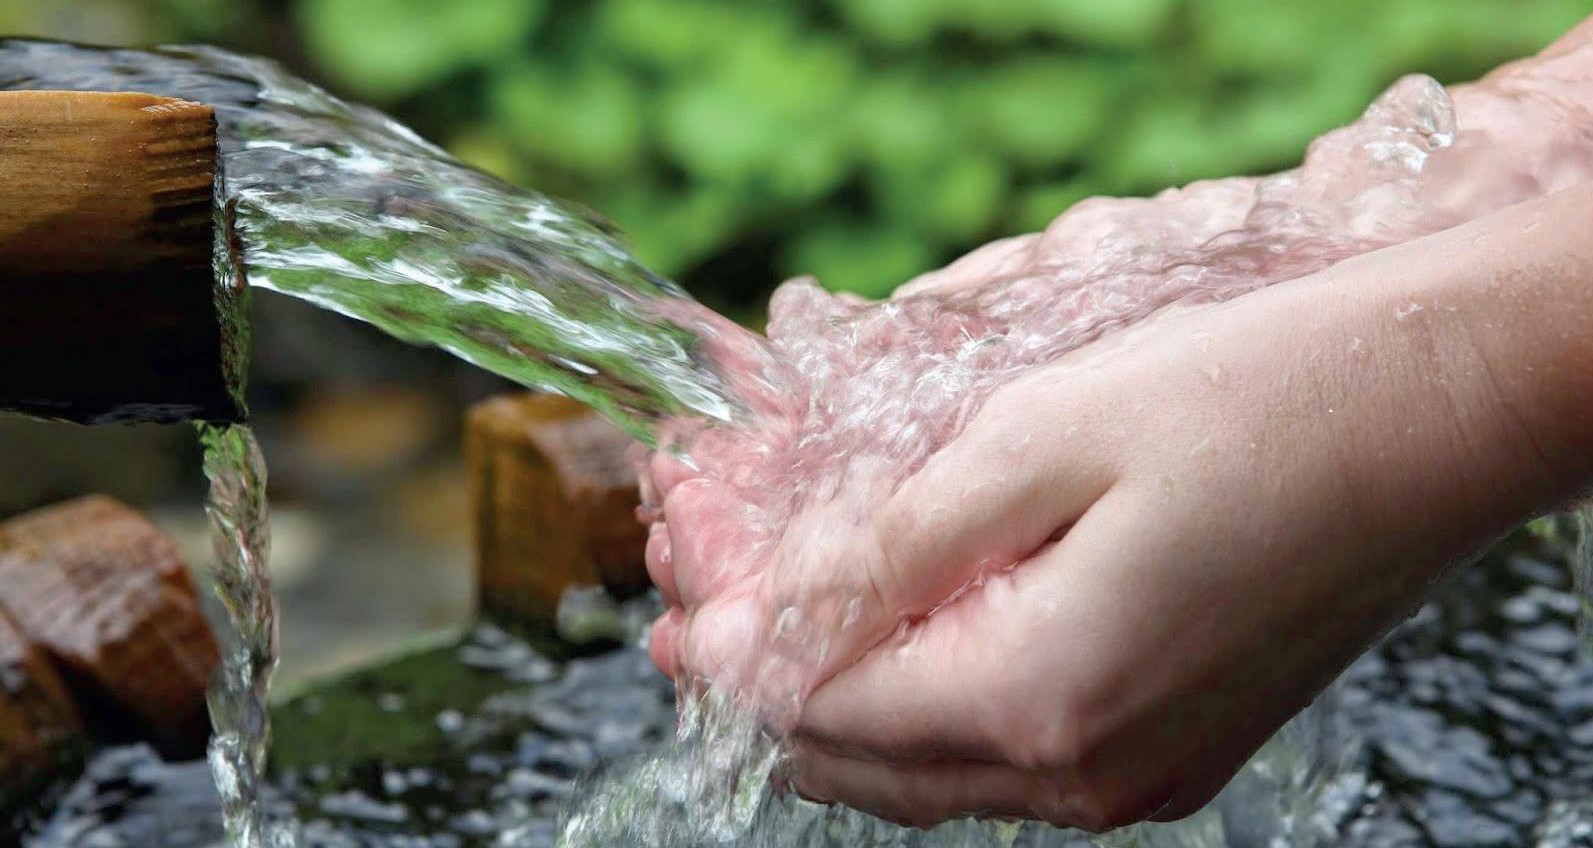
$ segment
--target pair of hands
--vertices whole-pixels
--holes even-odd
[[[1261,743],[1376,638],[1416,606],[1439,570],[1590,479],[1575,446],[1592,444],[1593,358],[1543,341],[1555,321],[1513,305],[1582,291],[1580,303],[1593,303],[1593,263],[1559,258],[1593,226],[1593,193],[1577,190],[1218,305],[1168,312],[1000,389],[961,434],[860,523],[821,508],[801,516],[756,569],[720,572],[711,536],[725,527],[712,482],[686,477],[665,484],[671,558],[650,563],[667,597],[681,602],[655,626],[651,650],[665,671],[721,679],[747,673],[753,647],[785,606],[848,608],[848,622],[799,686],[808,695],[793,723],[792,783],[807,797],[842,802],[900,822],[924,826],[966,813],[1031,818],[1092,829],[1186,815],[1206,802]],[[987,563],[1017,562],[948,600]]]
[[[650,484],[667,520],[655,525],[648,566],[672,608],[654,627],[650,650],[665,673],[727,685],[770,714],[792,740],[791,781],[799,792],[919,826],[969,814],[1034,818],[1091,829],[1186,815],[1208,801],[1266,738],[1419,601],[1438,573],[1535,512],[1574,496],[1593,476],[1593,335],[1583,329],[1593,303],[1593,186],[1584,185],[1219,305],[1170,310],[1004,385],[952,442],[894,491],[850,493],[799,512],[780,537],[749,560],[732,495],[664,455],[655,459]],[[904,288],[902,296],[977,287],[1037,261],[1038,236],[999,242]],[[802,610],[806,627],[825,626],[823,650],[780,658],[786,609]],[[1247,195],[1245,181],[1212,189],[1214,201]]]

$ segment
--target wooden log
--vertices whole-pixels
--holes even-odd
[[[241,280],[218,284],[212,265],[215,246],[216,123],[210,107],[141,93],[0,92],[0,363],[0,409],[87,423],[124,420],[238,420],[244,412],[236,391],[247,343],[237,315],[242,296]]]
[[[73,762],[85,748],[83,728],[65,684],[40,651],[27,641],[15,623],[5,613],[0,613],[0,813],[10,811],[27,802],[43,784],[63,767]]]
[[[193,583],[172,542],[136,510],[105,496],[89,496],[35,511],[0,524],[0,605],[30,642],[40,648],[60,670],[87,721],[98,736],[149,740],[172,757],[202,753],[209,731],[205,692],[207,683],[218,662],[218,650],[200,608]]]
[[[626,456],[632,439],[586,407],[562,396],[527,394],[502,395],[477,404],[468,414],[466,441],[476,535],[478,593],[484,611],[511,619],[552,622],[561,593],[570,586],[601,584],[624,594],[647,586],[644,556],[646,533],[634,516],[638,501],[637,476]]]

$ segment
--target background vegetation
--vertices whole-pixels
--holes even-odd
[[[1094,193],[1144,193],[1200,177],[1286,167],[1314,134],[1351,118],[1399,74],[1421,69],[1447,81],[1467,78],[1539,47],[1591,11],[1585,0],[663,0],[10,0],[0,7],[0,30],[43,32],[100,41],[203,40],[274,55],[344,94],[380,105],[489,171],[597,207],[630,233],[643,259],[722,306],[749,310],[781,276],[815,272],[827,285],[876,295],[990,237],[1041,227],[1071,202]]]

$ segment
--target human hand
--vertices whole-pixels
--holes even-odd
[[[1093,828],[1188,813],[1205,801],[1270,733],[1418,600],[1439,569],[1587,481],[1593,365],[1566,303],[1589,303],[1588,257],[1576,257],[1593,210],[1586,190],[1532,204],[1220,305],[1170,313],[1079,351],[1000,390],[957,438],[895,492],[863,492],[801,515],[770,552],[728,564],[717,553],[735,549],[736,520],[704,480],[666,483],[672,558],[654,571],[678,609],[655,630],[653,653],[666,670],[737,682],[765,698],[753,659],[781,609],[803,610],[809,622],[841,622],[822,652],[786,664],[772,689],[778,698],[795,692],[793,780],[798,791],[918,825],[972,813],[1028,817]]]

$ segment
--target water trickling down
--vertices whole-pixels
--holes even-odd
[[[0,87],[136,89],[215,104],[224,136],[225,198],[238,238],[231,254],[252,282],[370,321],[401,339],[438,345],[513,380],[560,389],[603,410],[637,434],[689,452],[687,472],[666,455],[656,459],[648,492],[659,533],[668,531],[663,497],[687,477],[705,481],[721,517],[718,555],[753,581],[782,578],[770,564],[781,545],[823,544],[827,528],[856,525],[880,497],[959,431],[997,386],[1169,305],[1227,300],[1593,177],[1593,145],[1581,94],[1593,84],[1586,50],[1539,61],[1451,94],[1426,77],[1402,80],[1357,123],[1315,142],[1302,168],[1272,177],[1205,182],[1145,200],[1091,200],[1074,207],[1044,233],[1000,243],[914,284],[898,299],[876,305],[826,294],[811,283],[788,284],[774,298],[768,344],[713,315],[635,263],[603,226],[481,176],[374,112],[345,105],[270,65],[213,50],[103,51],[12,40],[0,44]],[[924,836],[779,797],[767,790],[779,747],[755,723],[714,694],[685,700],[679,741],[665,753],[599,783],[569,815],[564,845],[901,845],[1050,844],[1050,831],[955,824]],[[849,618],[846,598],[835,604],[736,611],[757,624],[740,685],[760,685],[766,656],[813,666]],[[1317,803],[1313,762],[1285,735],[1264,761],[1283,797]],[[246,737],[236,761],[247,769],[259,761]],[[1198,843],[1209,818],[1176,830]],[[262,682],[256,663],[232,687]],[[1148,842],[1184,839],[1150,830]],[[270,608],[238,606],[245,617]]]
[[[208,754],[220,796],[228,837],[238,848],[290,848],[294,843],[290,825],[268,820],[258,801],[270,739],[268,705],[269,683],[278,658],[278,633],[275,601],[267,568],[269,542],[265,463],[251,430],[245,425],[200,425],[200,436],[204,451],[204,471],[210,485],[206,507],[214,545],[213,579],[234,628],[223,636],[222,662],[208,694],[213,728]]]
[[[470,169],[377,112],[343,103],[271,64],[211,49],[105,50],[38,41],[0,40],[0,87],[147,91],[207,103],[217,114],[224,172],[220,190],[231,242],[218,246],[217,265],[225,298],[232,273],[243,273],[253,287],[276,290],[371,323],[402,340],[435,345],[507,378],[581,398],[645,440],[666,415],[731,420],[742,407],[731,381],[748,387],[765,381],[763,351],[753,336],[703,307],[635,262],[603,223]],[[217,734],[211,755],[234,843],[250,848],[291,844],[287,830],[270,826],[254,802],[268,743],[265,697],[276,654],[274,612],[265,565],[264,467],[247,429],[204,431],[218,551],[218,585],[238,639],[211,699]]]

